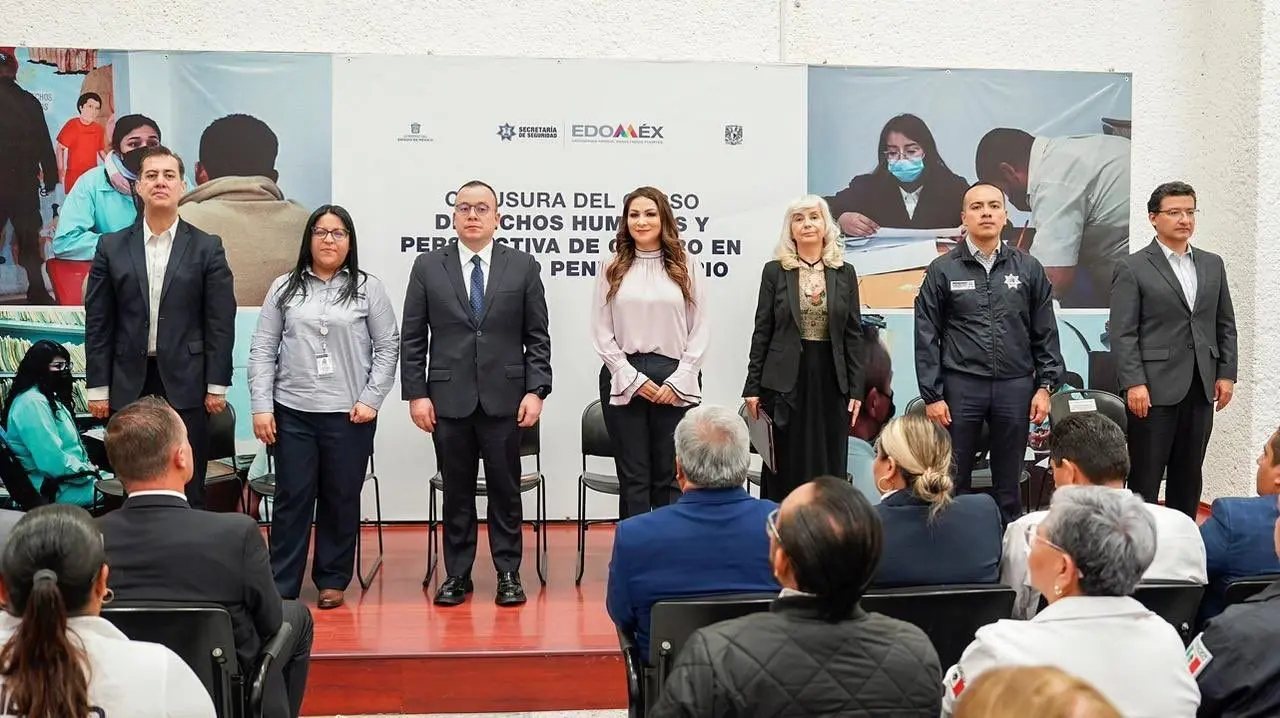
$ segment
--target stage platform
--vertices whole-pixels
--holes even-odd
[[[430,588],[421,584],[425,572],[427,535],[425,525],[386,526],[384,567],[365,593],[355,581],[346,593],[346,606],[328,611],[315,611],[316,589],[308,585],[300,598],[312,607],[315,624],[313,655],[303,716],[322,716],[387,713],[404,714],[626,708],[626,689],[615,629],[605,610],[604,601],[613,526],[594,525],[587,535],[586,572],[581,586],[575,586],[576,526],[572,523],[549,525],[548,585],[538,584],[532,530],[526,525],[522,579],[530,602],[518,608],[498,608],[493,601],[496,581],[482,525],[473,578],[477,589],[461,607],[434,607],[430,600],[442,578],[437,573]],[[367,559],[377,547],[375,530],[365,527],[362,536]]]

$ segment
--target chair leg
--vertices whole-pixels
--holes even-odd
[[[587,528],[585,513],[586,509],[586,486],[580,477],[578,488],[578,515],[577,538],[577,559],[575,585],[580,585],[584,574],[585,554],[585,535]]]
[[[378,553],[368,573],[363,572],[361,560],[361,552],[362,536],[358,534],[357,541],[357,577],[363,590],[367,590],[370,586],[383,564],[384,553],[383,536],[383,522],[380,503],[380,486],[376,473],[371,477],[375,488],[375,523],[378,542]]]
[[[437,553],[437,536],[436,532],[437,516],[436,491],[434,485],[429,485],[428,544],[427,570],[423,582],[423,586],[429,586],[438,564]]]
[[[547,526],[545,496],[545,482],[539,482],[535,495],[536,507],[536,563],[537,571],[541,585],[545,586],[547,582],[546,578],[547,568],[547,546],[550,538],[546,535]]]

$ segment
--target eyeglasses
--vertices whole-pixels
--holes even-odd
[[[923,149],[917,145],[910,145],[900,150],[896,148],[884,149],[883,154],[886,159],[890,161],[894,161],[902,159],[919,159],[923,157]]]
[[[492,209],[489,205],[482,203],[474,204],[462,203],[455,206],[455,212],[460,215],[465,216],[474,211],[475,215],[479,217],[486,217]]]
[[[54,371],[64,371],[70,368],[70,362],[63,360],[54,360],[49,365],[49,370]]]
[[[1182,210],[1178,209],[1171,210],[1162,210],[1157,212],[1157,214],[1161,214],[1171,219],[1178,220],[1184,218],[1189,218],[1194,219],[1197,214],[1197,209]]]
[[[318,239],[323,241],[327,238],[336,243],[340,243],[346,241],[349,237],[349,233],[343,229],[328,229],[317,226],[312,229],[311,235],[313,239]]]
[[[1030,527],[1028,540],[1030,546],[1034,548],[1037,543],[1043,544],[1048,547],[1066,555],[1070,555],[1067,551],[1055,543],[1047,539],[1040,535],[1035,526]]]
[[[777,528],[777,524],[780,508],[772,510],[767,516],[766,521],[766,530],[769,535],[780,544],[782,541]]]

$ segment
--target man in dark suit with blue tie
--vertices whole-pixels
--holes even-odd
[[[674,431],[677,480],[683,495],[676,503],[623,520],[616,529],[607,590],[607,611],[620,630],[633,633],[641,656],[647,659],[651,608],[658,601],[680,597],[743,593],[775,593],[782,590],[772,571],[767,523],[769,514],[779,508],[777,503],[752,497],[744,488],[750,461],[748,430],[740,417],[726,408],[706,405],[689,410]]]
[[[1129,487],[1150,503],[1157,503],[1162,478],[1166,477],[1165,505],[1196,518],[1202,490],[1202,465],[1212,429],[1214,411],[1225,409],[1232,396],[1237,373],[1237,336],[1232,302],[1222,257],[1191,244],[1196,218],[1196,195],[1190,184],[1172,181],[1155,188],[1148,202],[1149,217],[1157,236],[1148,246],[1117,263],[1110,295],[1110,335],[1118,382],[1128,406],[1127,434],[1131,460]]]
[[[454,223],[459,241],[441,250],[420,255],[413,264],[406,293],[401,339],[402,395],[410,404],[411,419],[425,432],[432,433],[443,484],[444,563],[448,575],[433,600],[438,605],[459,605],[473,589],[471,577],[478,535],[475,501],[479,460],[484,461],[488,503],[487,527],[491,552],[498,575],[496,603],[501,606],[519,605],[527,601],[518,575],[522,554],[519,440],[521,429],[535,425],[552,384],[551,352],[546,301],[538,263],[530,254],[493,242],[499,219],[497,193],[485,182],[470,181],[454,194]]]
[[[1255,497],[1225,497],[1216,499],[1212,504],[1210,517],[1199,527],[1205,544],[1209,584],[1200,607],[1201,623],[1221,613],[1226,585],[1236,579],[1254,576],[1280,574],[1280,564],[1271,541],[1275,524],[1280,513],[1277,507],[1277,496],[1280,492],[1280,429],[1270,437],[1257,461],[1256,488],[1259,495]]]

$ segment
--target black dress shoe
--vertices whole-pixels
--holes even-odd
[[[465,594],[473,592],[474,586],[468,574],[461,576],[449,576],[439,589],[434,599],[435,605],[454,606],[462,604],[465,600]]]
[[[500,606],[514,606],[526,603],[527,599],[517,572],[499,572],[495,603]]]

